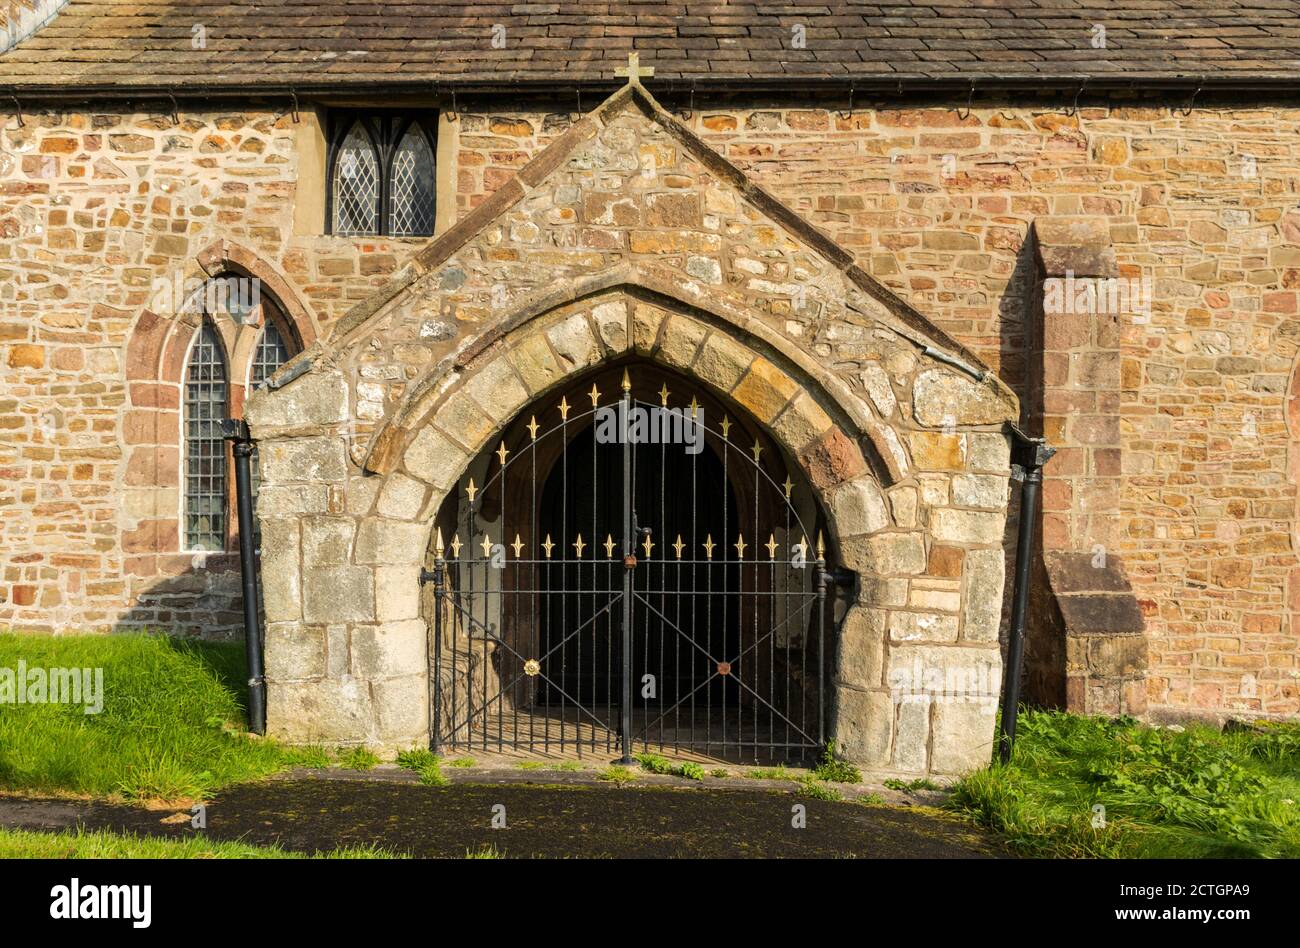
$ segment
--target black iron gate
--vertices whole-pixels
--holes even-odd
[[[626,762],[637,749],[691,751],[708,756],[766,759],[806,758],[824,745],[827,570],[820,533],[804,527],[788,474],[781,485],[767,471],[759,440],[749,449],[733,443],[729,417],[711,428],[697,402],[671,409],[666,384],[657,405],[635,399],[625,370],[622,397],[603,405],[593,384],[590,410],[579,412],[562,397],[545,427],[535,417],[494,452],[481,486],[468,476],[451,499],[436,536],[432,567],[422,578],[432,585],[432,743],[435,751],[518,750],[547,753],[619,751]]]

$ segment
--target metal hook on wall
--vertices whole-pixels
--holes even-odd
[[[690,121],[693,117],[695,113],[695,108],[694,101],[695,97],[696,81],[692,79],[689,96],[688,104],[689,108],[678,113],[683,121]]]
[[[17,120],[17,127],[21,128],[25,126],[20,102],[16,95],[11,93],[9,97],[11,98],[15,105],[15,112]]]
[[[173,92],[169,91],[168,95],[171,105],[171,121],[173,126],[179,125],[178,108],[177,101]]]
[[[976,88],[976,83],[973,79],[971,82],[967,100],[965,114],[962,114],[960,107],[957,111],[957,116],[960,121],[963,121],[970,117],[972,108],[973,98]]]
[[[1183,117],[1188,117],[1192,112],[1196,100],[1203,88],[1203,78],[1198,80],[1198,84],[1186,108],[1182,110],[1177,110],[1179,115]]]
[[[1078,115],[1078,105],[1079,99],[1086,86],[1088,79],[1084,76],[1074,96],[1070,112],[1068,113],[1070,117],[1074,117]]]
[[[299,103],[296,90],[291,90],[291,98],[292,102],[291,109],[292,120],[294,124],[298,124],[300,119],[299,116]]]
[[[448,121],[454,122],[458,121],[459,115],[457,103],[455,86],[454,85],[451,89],[452,108],[447,114]]]
[[[855,83],[850,81],[848,111],[841,111],[837,110],[837,115],[841,120],[846,121],[850,119],[852,115],[854,107],[855,91]]]

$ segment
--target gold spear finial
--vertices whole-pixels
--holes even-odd
[[[661,400],[661,405],[666,408],[668,404],[668,399],[670,392],[665,382],[663,384],[659,393]]]
[[[485,559],[489,558],[491,555],[492,544],[489,535],[485,532],[483,536],[483,540],[480,546],[481,546]]]
[[[575,548],[578,559],[581,559],[586,545],[582,538],[581,532],[579,533],[575,542],[573,545]]]
[[[567,421],[567,417],[571,406],[567,402],[567,400],[563,395],[558,407],[563,421]]]
[[[728,416],[724,415],[720,427],[724,440],[729,440],[729,431],[732,424]]]
[[[606,552],[607,558],[612,558],[614,549],[616,545],[612,538],[612,534],[607,534],[607,540],[602,544]]]
[[[507,457],[511,452],[507,449],[503,440],[502,440],[499,448],[496,453],[503,468],[505,466]]]
[[[711,534],[706,535],[706,540],[703,546],[706,554],[706,558],[710,560],[712,559],[713,551],[716,546],[711,539]]]
[[[738,534],[738,539],[734,545],[737,550],[739,560],[744,558],[744,552],[747,546],[743,539],[743,534]]]
[[[597,406],[600,393],[596,385],[594,383],[589,394],[593,408]]]
[[[625,367],[623,374],[621,386],[624,392],[631,392],[631,384],[628,371]]]
[[[535,415],[530,416],[530,422],[527,427],[530,432],[531,440],[535,440],[539,426],[536,421]]]
[[[769,541],[765,545],[769,553],[769,558],[775,560],[776,556],[776,552],[779,546],[774,539],[774,534],[770,534]]]
[[[444,557],[444,546],[442,533],[440,528],[437,528],[435,532],[435,556],[440,559]]]
[[[650,534],[647,531],[642,545],[644,550],[645,556],[648,560],[650,557],[655,544],[652,542]]]
[[[458,533],[454,533],[450,548],[453,558],[459,558],[459,554],[462,546]]]
[[[520,534],[517,533],[515,540],[511,545],[517,559],[520,557],[521,551],[524,545],[521,540]]]
[[[552,541],[548,532],[545,539],[545,542],[541,544],[547,559],[550,559],[555,545]]]
[[[676,555],[676,559],[680,560],[682,557],[682,552],[685,546],[683,542],[680,534],[677,534],[676,541],[672,546]]]
[[[478,488],[475,486],[473,478],[471,476],[465,489],[471,505],[474,503]]]
[[[752,453],[756,462],[760,461],[760,458],[762,447],[757,437],[756,437],[754,445],[752,449]]]

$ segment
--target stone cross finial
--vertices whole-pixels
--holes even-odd
[[[641,77],[650,77],[654,75],[654,67],[647,67],[643,68],[639,66],[639,53],[631,51],[628,55],[628,66],[624,68],[620,67],[615,70],[616,77],[628,77],[630,83],[639,84]]]

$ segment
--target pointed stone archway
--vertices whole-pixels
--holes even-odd
[[[406,271],[285,371],[280,389],[254,396],[247,415],[262,448],[262,524],[270,731],[288,740],[330,740],[401,748],[429,739],[427,637],[418,581],[439,506],[470,463],[527,404],[600,365],[633,355],[686,375],[750,417],[815,492],[839,563],[856,576],[841,605],[830,730],[841,752],[877,771],[951,776],[988,760],[999,677],[998,641],[1009,448],[1001,423],[1016,416],[1016,400],[967,353],[870,280],[845,254],[695,139],[636,85],[630,85],[533,160],[510,184],[414,259]]]

